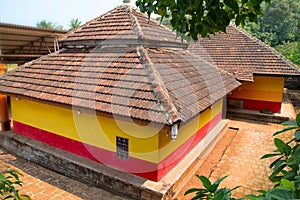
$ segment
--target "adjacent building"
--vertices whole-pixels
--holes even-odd
[[[227,95],[227,104],[229,108],[233,108],[280,113],[282,101],[285,77],[300,77],[300,70],[299,68],[266,44],[255,38],[243,30],[232,25],[227,27],[227,33],[217,33],[209,38],[199,38],[198,42],[191,45],[189,47],[190,52],[216,65],[221,69],[233,75],[236,79],[242,83],[241,87],[234,90],[234,91]]]

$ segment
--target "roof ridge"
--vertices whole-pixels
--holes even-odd
[[[140,59],[143,65],[147,72],[147,77],[149,80],[151,84],[151,89],[153,90],[154,94],[154,95],[158,100],[161,106],[161,110],[163,110],[169,124],[174,124],[179,121],[182,120],[179,113],[177,109],[173,103],[160,75],[155,68],[150,58],[148,53],[144,47],[142,46],[138,46],[137,48],[137,52]]]
[[[131,24],[133,28],[134,32],[136,35],[138,40],[141,41],[139,40],[144,40],[145,37],[144,36],[143,30],[137,18],[133,13],[133,11],[132,7],[127,5],[127,8],[125,10],[129,15],[131,19]]]
[[[275,55],[289,66],[293,68],[300,73],[300,69],[293,63],[287,59],[287,58],[277,51],[272,47],[262,41],[249,33],[245,30],[235,26],[236,25],[230,25],[233,27],[244,35],[245,35],[250,38],[255,42],[258,44],[259,44],[266,48],[267,50]]]

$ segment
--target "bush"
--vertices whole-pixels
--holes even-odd
[[[204,176],[196,175],[202,183],[205,188],[206,189],[197,188],[193,188],[186,191],[184,195],[186,195],[192,193],[196,193],[192,200],[201,199],[223,200],[234,200],[236,199],[231,197],[231,192],[239,187],[239,186],[232,189],[226,188],[222,188],[218,189],[218,188],[220,184],[227,176],[220,178],[215,182],[212,184],[208,178]]]

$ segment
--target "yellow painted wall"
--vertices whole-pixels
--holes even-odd
[[[282,77],[278,77],[258,76],[254,76],[254,82],[243,82],[242,86],[239,88],[233,91],[231,95],[228,95],[229,99],[230,98],[249,99],[250,100],[269,101],[274,102],[281,102],[282,100],[283,91],[284,85],[284,78]]]
[[[79,114],[77,109],[73,111],[69,109],[22,99],[16,100],[15,96],[11,98],[12,114],[13,120],[65,137],[114,152],[116,151],[116,136],[127,138],[129,138],[129,155],[133,157],[155,163],[159,163],[184,143],[213,118],[222,111],[223,100],[217,101],[212,107],[182,126],[179,130],[178,136],[175,142],[172,141],[170,131],[164,130],[160,127],[155,128],[150,126],[142,126],[132,123],[83,112]],[[166,138],[167,131],[169,134],[169,138]]]
[[[208,109],[192,120],[182,126],[179,130],[177,139],[176,139],[174,143],[171,138],[171,134],[169,130],[169,136],[167,139],[166,135],[166,132],[160,132],[159,141],[159,161],[161,161],[171,154],[172,152],[183,144],[190,138],[200,129],[208,123],[218,114],[223,111],[222,110],[223,104],[223,100],[221,100],[212,105],[210,109]]]
[[[62,136],[78,141],[81,141],[85,143],[111,151],[116,151],[116,136],[127,138],[129,138],[129,155],[133,157],[155,163],[158,163],[158,137],[160,129],[147,126],[143,127],[136,124],[95,115],[82,112],[78,115],[77,110],[73,111],[70,109],[59,107],[22,99],[17,100],[12,96],[11,101],[13,120]]]

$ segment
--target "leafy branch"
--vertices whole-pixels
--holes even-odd
[[[257,22],[257,16],[262,14],[261,4],[264,2],[270,3],[270,0],[137,0],[136,4],[142,12],[146,12],[149,17],[153,13],[161,16],[161,21],[165,18],[172,17],[170,22],[174,30],[179,33],[182,33],[194,40],[198,40],[199,33],[203,37],[208,37],[209,35],[219,31],[226,32],[226,28],[232,20],[235,21],[236,26],[245,25],[245,21]]]
[[[30,200],[30,197],[27,195],[23,195],[19,194],[19,190],[15,188],[17,187],[15,186],[22,186],[22,181],[20,180],[20,176],[24,176],[18,172],[14,170],[9,170],[9,171],[2,173],[0,173],[0,197],[4,200],[8,199],[17,200]]]

